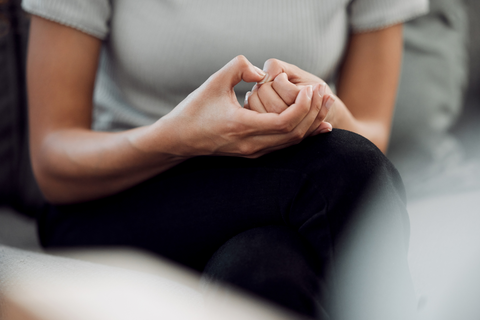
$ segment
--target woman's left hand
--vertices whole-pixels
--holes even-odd
[[[317,77],[301,69],[294,65],[275,59],[268,59],[264,66],[264,70],[267,74],[266,78],[260,83],[255,85],[251,92],[247,92],[245,107],[258,112],[265,112],[280,113],[294,102],[299,91],[305,86],[310,85],[317,89],[316,92],[322,96],[322,108],[308,132],[307,136],[315,135],[321,133],[331,131],[334,118],[335,103],[338,99],[324,81]]]
[[[402,23],[384,29],[367,32],[355,33],[350,36],[347,48],[337,84],[337,96],[327,87],[325,96],[329,95],[332,99],[330,110],[322,123],[330,122],[334,127],[354,132],[363,136],[375,144],[382,152],[386,153],[388,146],[400,72],[403,48]],[[264,69],[270,76],[266,81],[274,80],[280,73],[285,73],[290,82],[297,86],[312,85],[325,82],[317,77],[295,66],[276,59],[270,59],[264,64]],[[291,97],[283,96],[287,105],[293,101]],[[320,119],[316,119],[314,126],[319,124]]]

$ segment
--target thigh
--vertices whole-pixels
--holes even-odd
[[[133,246],[148,250],[198,270],[202,270],[211,255],[225,242],[242,231],[261,226],[272,225],[284,225],[283,215],[288,209],[290,199],[302,178],[297,172],[276,168],[269,168],[259,164],[257,160],[223,157],[199,157],[191,159],[172,169],[130,189],[112,196],[90,202],[64,206],[51,206],[48,211],[40,220],[40,232],[42,244],[47,247],[70,246]]]
[[[257,159],[249,159],[229,157],[201,157],[193,158],[167,171],[128,190],[103,199],[73,205],[52,207],[40,220],[40,232],[42,243],[46,246],[134,246],[146,249],[196,269],[201,270],[214,252],[229,239],[243,231],[260,226],[275,225],[286,225],[295,229],[313,245],[320,259],[331,259],[333,243],[352,216],[365,194],[365,184],[374,185],[392,216],[402,215],[401,184],[397,182],[395,171],[371,143],[355,134],[335,129],[331,134],[310,138],[295,146],[274,152]],[[376,170],[380,171],[380,176],[371,172]]]

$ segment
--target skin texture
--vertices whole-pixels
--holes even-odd
[[[269,108],[280,98],[286,103],[277,110],[258,110],[241,107],[236,100],[233,88],[241,80],[254,83],[264,80],[265,74],[252,65],[242,56],[236,57],[193,92],[170,113],[151,125],[117,133],[91,131],[93,90],[98,63],[101,41],[77,30],[33,16],[31,27],[27,73],[29,100],[30,140],[33,170],[46,199],[55,204],[73,203],[101,198],[131,187],[180,163],[188,158],[200,155],[222,155],[255,158],[272,151],[298,143],[307,136],[331,129],[331,125],[360,133],[375,127],[369,123],[378,117],[388,130],[380,130],[385,136],[378,145],[386,145],[393,106],[385,106],[389,111],[370,117],[370,113],[379,112],[371,105],[373,95],[380,93],[389,97],[373,100],[378,104],[395,99],[395,89],[380,91],[385,82],[374,74],[365,77],[343,76],[353,72],[374,72],[366,67],[383,60],[369,62],[350,57],[356,53],[363,57],[368,56],[369,48],[360,51],[361,41],[351,41],[340,83],[344,87],[335,98],[328,87],[321,86],[322,80],[302,70],[278,60],[268,60],[264,67],[273,81],[259,87],[261,101]],[[339,98],[359,106],[349,111]],[[326,96],[337,99],[328,112]],[[367,101],[363,112],[363,104],[355,100],[360,96]],[[347,94],[350,87],[357,92]],[[384,60],[391,62],[391,56]]]
[[[265,80],[253,87],[252,92],[247,92],[244,107],[262,113],[281,113],[295,101],[296,97],[304,85],[296,85],[290,82],[286,73],[281,73],[269,81],[271,77],[268,73]],[[326,133],[332,131],[332,125],[325,121],[328,112],[332,105],[334,98],[327,93],[327,87],[325,83],[311,84],[314,85],[314,93],[322,102],[322,107],[314,122],[307,132],[306,136],[310,136],[321,133]]]
[[[382,152],[386,153],[388,145],[401,65],[403,45],[402,34],[403,26],[399,24],[385,29],[371,32],[355,34],[351,36],[337,87],[338,95],[334,95],[328,86],[324,95],[323,107],[313,126],[318,128],[313,134],[329,128],[321,123],[328,122],[335,127],[358,133],[373,142]],[[270,82],[254,87],[248,97],[248,107],[259,112],[281,112],[294,101],[295,95],[306,85],[315,85],[325,83],[321,79],[293,65],[272,58],[265,63],[264,70],[268,75]],[[281,99],[273,97],[275,92]]]
[[[241,56],[236,57],[193,92],[170,113],[152,125],[118,133],[96,132],[90,130],[91,122],[93,89],[101,41],[76,30],[33,16],[28,61],[28,79],[31,150],[33,168],[38,182],[47,200],[55,204],[70,203],[95,199],[121,191],[166,170],[190,157],[201,155],[223,155],[255,158],[272,151],[298,143],[302,140],[316,118],[321,106],[321,100],[313,92],[312,86],[304,87],[289,108],[280,113],[260,113],[242,108],[238,103],[232,88],[242,80],[254,83],[262,80],[266,75]]]

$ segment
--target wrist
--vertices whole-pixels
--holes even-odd
[[[150,125],[134,129],[129,137],[130,144],[141,154],[145,157],[153,160],[164,159],[175,162],[182,162],[190,157],[192,157],[185,152],[181,153],[179,152],[180,140],[175,130],[169,130],[169,122],[162,118]]]

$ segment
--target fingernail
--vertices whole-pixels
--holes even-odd
[[[325,108],[328,110],[332,107],[336,100],[333,96],[330,95],[325,103]]]
[[[332,127],[331,123],[327,122],[323,122],[323,124],[327,124],[328,125],[327,127],[323,126],[323,129],[322,129],[318,131],[318,128],[316,132],[318,134],[328,133],[331,132],[333,127]],[[319,127],[320,129],[320,126]]]
[[[264,76],[267,74],[261,69],[255,66],[254,67],[259,75]]]
[[[320,83],[320,86],[318,90],[318,92],[320,96],[324,96],[326,92],[326,83],[322,83],[321,85]]]
[[[244,105],[248,104],[248,100],[250,95],[252,94],[250,93],[252,92],[248,91],[245,96]]]
[[[270,75],[268,73],[264,73],[265,76],[264,77],[261,81],[256,84],[260,85],[266,83],[270,81]]]
[[[308,85],[306,91],[307,89],[307,95],[309,99],[311,99],[313,95],[313,90],[312,85]]]

